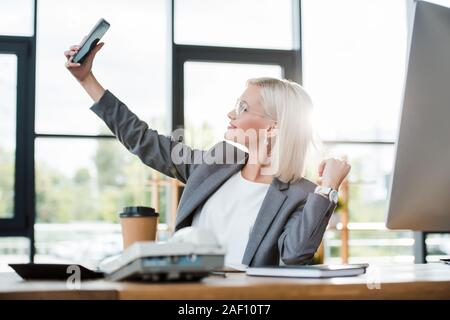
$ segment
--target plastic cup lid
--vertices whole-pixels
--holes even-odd
[[[130,217],[158,217],[159,215],[155,210],[154,208],[148,207],[139,206],[135,206],[133,207],[126,207],[124,208],[122,213],[118,214],[121,218]]]

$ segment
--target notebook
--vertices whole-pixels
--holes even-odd
[[[368,266],[368,264],[348,264],[346,265],[294,265],[274,267],[249,267],[246,271],[247,275],[252,276],[282,277],[309,278],[320,278],[341,277],[356,276],[365,273]]]

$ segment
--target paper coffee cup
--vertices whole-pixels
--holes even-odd
[[[156,241],[156,235],[159,215],[153,208],[137,206],[138,207],[125,207],[122,213],[120,213],[120,217],[122,230],[123,244],[123,248],[125,249],[136,241]]]

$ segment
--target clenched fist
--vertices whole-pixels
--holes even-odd
[[[322,161],[319,166],[318,171],[319,176],[321,179],[321,185],[325,187],[330,187],[335,190],[337,190],[342,182],[350,171],[351,167],[346,161],[337,160],[339,159],[330,158]]]

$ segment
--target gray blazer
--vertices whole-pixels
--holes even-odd
[[[132,153],[138,156],[143,163],[164,174],[185,183],[185,187],[178,208],[176,220],[176,230],[191,225],[194,215],[200,212],[205,201],[229,178],[244,166],[248,158],[246,153],[223,141],[207,151],[193,150],[175,139],[161,135],[156,131],[151,129],[110,92],[106,92],[91,108],[106,124],[121,143]],[[263,266],[284,264],[305,264],[312,258],[319,246],[330,217],[336,205],[324,197],[314,193],[315,184],[303,178],[297,183],[287,183],[275,178],[269,188],[256,219],[247,244],[242,263],[251,266]],[[220,149],[235,152],[233,163],[204,163],[198,159],[220,155]],[[171,153],[177,147],[183,161],[172,161]]]

